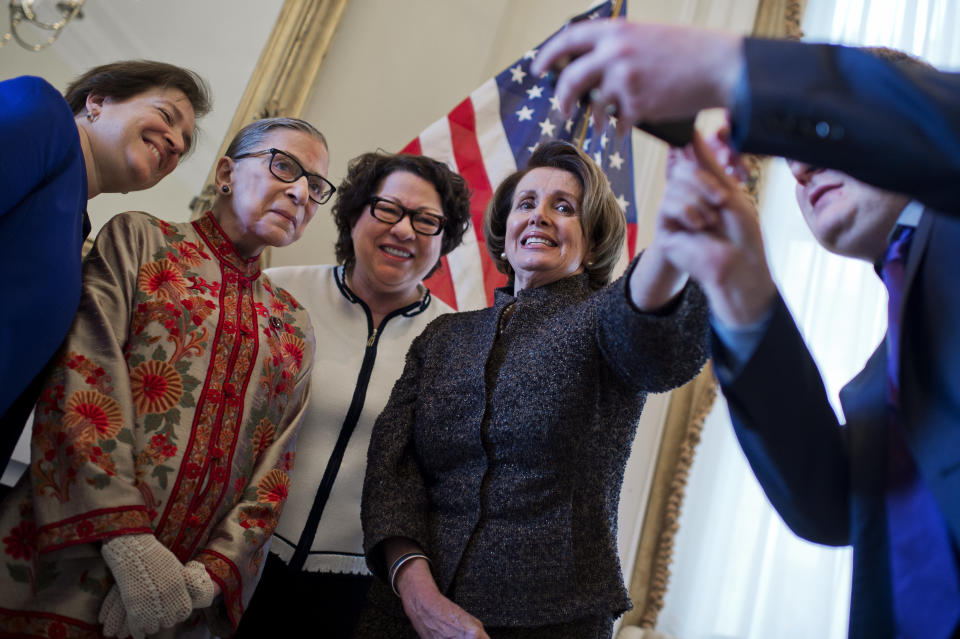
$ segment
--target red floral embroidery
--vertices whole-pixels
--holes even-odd
[[[136,367],[130,374],[131,389],[134,403],[138,415],[154,413],[164,413],[178,404],[183,393],[183,386],[181,376],[169,362],[151,360],[143,363]]]
[[[123,416],[118,402],[112,398],[97,391],[82,390],[73,392],[67,401],[63,422],[70,431],[71,439],[75,441],[90,444],[96,439],[108,439],[116,436],[123,424]],[[73,453],[68,451],[68,455]]]
[[[179,266],[166,258],[145,264],[140,270],[138,281],[138,286],[146,294],[170,300],[176,300],[185,295],[187,290],[187,283],[182,274]]]
[[[257,457],[272,444],[274,440],[275,426],[267,419],[263,417],[258,424],[251,440],[251,446],[255,457]]]
[[[281,504],[287,499],[290,482],[290,477],[284,472],[278,469],[273,469],[258,482],[257,491],[258,501],[273,504]]]
[[[36,528],[34,522],[30,520],[23,520],[16,526],[12,528],[9,535],[3,539],[5,546],[5,553],[16,559],[23,559],[30,561],[37,549],[37,543]]]

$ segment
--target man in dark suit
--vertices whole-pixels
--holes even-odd
[[[892,237],[913,226],[911,245],[902,266],[901,304],[893,291],[892,320],[885,339],[856,378],[840,393],[847,424],[842,427],[831,407],[818,370],[769,274],[756,210],[697,137],[693,148],[673,163],[661,211],[667,257],[701,283],[711,305],[716,368],[739,441],[768,498],[794,532],[816,543],[854,546],[854,572],[849,635],[854,638],[946,638],[958,636],[960,597],[956,550],[960,541],[960,320],[960,288],[954,283],[960,268],[960,219],[931,211],[905,196],[872,187],[840,172],[791,161],[800,209],[817,240],[832,253],[882,264]]]
[[[696,155],[674,169],[663,204],[661,230],[670,235],[671,259],[701,283],[712,305],[718,374],[732,414],[738,438],[770,500],[796,533],[817,542],[855,547],[850,637],[957,637],[960,612],[957,571],[960,536],[960,284],[960,178],[960,76],[901,61],[881,59],[861,50],[834,46],[760,40],[680,27],[607,21],[572,26],[541,50],[532,69],[538,73],[573,58],[560,75],[556,93],[565,107],[588,92],[597,110],[618,114],[621,131],[637,121],[662,121],[693,116],[702,108],[726,106],[731,110],[732,142],[740,150],[795,158],[811,164],[792,163],[801,209],[819,241],[833,252],[874,262],[891,290],[890,321],[885,341],[841,394],[847,426],[841,426],[827,401],[821,377],[768,273],[756,213],[697,138]],[[932,209],[923,207],[889,191],[904,192]],[[899,222],[916,230],[892,235]],[[888,190],[870,189],[850,176]]]
[[[616,113],[619,131],[626,132],[634,123],[678,120],[694,116],[703,108],[727,107],[731,110],[733,143],[739,151],[788,157],[839,170],[884,189],[905,193],[938,210],[957,211],[960,202],[960,75],[881,59],[856,48],[737,37],[720,32],[685,27],[606,20],[573,24],[544,46],[533,61],[532,70],[539,74],[567,63],[557,80],[556,95],[567,111],[580,96],[590,95],[596,113]]]

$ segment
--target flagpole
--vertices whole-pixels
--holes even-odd
[[[582,148],[589,125],[592,109],[592,107],[588,104],[581,121],[578,126],[578,131],[574,138],[577,146]],[[610,19],[619,18],[624,4],[624,0],[614,0],[612,7]]]

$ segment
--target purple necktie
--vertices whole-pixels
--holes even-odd
[[[913,227],[902,226],[897,229],[884,257],[881,274],[889,295],[887,340],[888,414],[888,465],[886,494],[887,520],[890,538],[891,565],[894,607],[898,630],[897,637],[904,639],[947,639],[952,637],[960,621],[960,581],[945,522],[938,505],[918,472],[904,435],[901,420],[899,389],[899,325],[905,278],[906,254],[914,231]]]

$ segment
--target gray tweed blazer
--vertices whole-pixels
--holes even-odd
[[[389,590],[380,542],[395,535],[415,540],[432,559],[432,570],[440,590],[488,626],[536,626],[603,614],[618,615],[630,607],[617,555],[617,513],[624,470],[647,392],[665,392],[692,379],[708,357],[707,305],[701,290],[691,283],[672,306],[661,314],[639,313],[628,300],[627,275],[597,292],[589,291],[586,275],[580,274],[531,290],[498,289],[492,308],[437,317],[412,344],[403,373],[373,430],[363,491],[362,520],[368,565],[378,577],[371,590],[371,602],[390,614],[404,616],[398,599]],[[501,321],[505,307],[515,304],[508,322]]]

